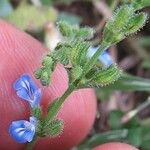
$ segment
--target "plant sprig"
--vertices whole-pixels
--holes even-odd
[[[59,22],[58,27],[63,37],[61,42],[57,46],[53,52],[49,52],[43,59],[41,67],[37,69],[35,73],[35,77],[40,80],[43,86],[48,86],[51,82],[51,78],[52,74],[56,67],[57,63],[63,64],[65,68],[68,72],[69,80],[69,84],[68,88],[64,94],[56,99],[53,103],[49,105],[48,109],[48,113],[46,117],[41,121],[42,125],[41,130],[38,131],[42,133],[37,135],[45,136],[58,135],[62,132],[64,124],[62,120],[57,120],[56,117],[57,114],[63,105],[68,96],[75,90],[89,86],[93,86],[100,87],[108,85],[113,83],[121,76],[121,72],[119,68],[118,68],[116,64],[112,64],[106,68],[102,67],[96,65],[99,57],[104,51],[112,45],[116,44],[122,40],[126,37],[140,30],[144,25],[147,19],[147,15],[141,12],[140,13],[136,11],[148,5],[150,5],[148,0],[136,0],[130,4],[126,4],[117,9],[114,13],[112,18],[107,22],[104,28],[102,40],[99,48],[90,59],[87,55],[89,49],[91,45],[90,46],[89,40],[93,37],[95,32],[92,28],[86,27],[82,27],[70,25],[64,22]],[[50,133],[48,135],[45,133]]]

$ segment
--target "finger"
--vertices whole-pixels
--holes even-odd
[[[3,136],[0,136],[0,149],[12,149],[16,150],[23,149],[25,145],[16,143],[9,135],[8,130],[10,123],[15,120],[24,119],[28,119],[29,115],[29,111],[28,104],[24,101],[17,97],[15,92],[12,86],[15,80],[21,75],[25,73],[30,73],[33,77],[33,72],[40,64],[41,60],[41,56],[46,53],[46,49],[38,42],[30,36],[20,31],[11,25],[3,21],[0,21],[0,123],[1,121],[0,130],[0,134]],[[60,137],[52,140],[45,138],[39,141],[36,148],[37,149],[43,148],[43,144],[45,144],[45,150],[55,146],[55,150],[59,149],[64,146],[67,150],[67,148],[79,143],[86,135],[91,127],[95,118],[96,106],[95,96],[92,90],[89,89],[85,90],[81,90],[73,93],[68,99],[63,108],[57,116],[65,120],[65,127],[64,132]],[[43,93],[42,101],[42,105],[46,108],[49,103],[59,96],[61,96],[68,87],[68,82],[67,73],[64,68],[60,65],[58,65],[53,75],[52,80],[50,87],[46,89]]]
[[[103,144],[93,149],[94,150],[139,150],[134,147],[130,145],[125,143],[113,142],[114,143],[109,143]]]

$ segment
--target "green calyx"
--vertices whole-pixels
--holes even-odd
[[[114,44],[115,44],[124,39],[126,36],[134,33],[141,29],[144,25],[147,19],[147,15],[143,13],[141,13],[137,14],[135,11],[135,5],[134,3],[130,5],[121,6],[121,7],[117,9],[112,18],[112,19],[109,20],[106,25],[103,32],[103,41],[107,43]]]
[[[43,128],[43,135],[46,136],[55,137],[59,135],[63,132],[64,127],[64,123],[63,120],[56,119],[46,124]]]
[[[120,77],[122,73],[122,71],[115,65],[111,65],[110,67],[102,69],[103,70],[99,70],[94,73],[92,79],[90,79],[89,86],[91,87],[95,86],[97,87],[101,87],[106,86],[113,83],[120,78]]]
[[[142,9],[142,8],[150,6],[150,1],[148,0],[134,0],[132,3],[132,5],[136,11],[137,10]]]

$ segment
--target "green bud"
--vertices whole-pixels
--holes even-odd
[[[59,119],[55,120],[54,120],[47,124],[46,125],[43,129],[44,135],[46,136],[55,137],[59,135],[63,132],[64,126],[64,122],[61,120],[57,120]]]
[[[79,66],[80,65],[84,65],[85,61],[87,58],[87,52],[90,46],[91,45],[87,42],[76,42],[72,43],[73,45],[72,50],[71,48],[71,53],[70,60],[71,58],[71,63]]]
[[[103,33],[103,43],[108,43],[113,44],[117,43],[125,38],[124,34],[122,32],[118,33],[114,31],[107,28],[106,27]]]
[[[113,16],[113,18],[109,21],[108,22],[105,27],[103,33],[103,41],[106,43],[114,44],[120,41],[125,38],[124,34],[125,33],[121,31],[125,28],[125,27],[129,20],[132,16],[134,12],[133,7],[131,7],[127,5],[123,6],[116,10],[116,11]]]
[[[147,15],[143,13],[139,13],[141,14],[138,14],[134,16],[131,18],[130,19],[128,24],[127,25],[125,30],[124,31],[126,35],[128,35],[136,32],[141,28],[143,27],[147,19]]]
[[[108,27],[109,25],[111,29],[117,31],[121,31],[125,26],[129,19],[133,14],[134,12],[133,7],[131,7],[127,5],[126,5],[124,6],[123,6],[117,9],[116,13],[114,14],[113,19],[110,21],[110,25],[108,22]]]
[[[59,29],[63,36],[68,38],[68,40],[74,40],[79,39],[83,41],[83,40],[92,38],[93,37],[95,32],[94,29],[93,29],[89,27],[80,28],[78,25],[71,25],[65,22],[59,22],[58,25]]]
[[[40,79],[43,86],[45,86],[49,85],[50,79],[50,75],[51,73],[46,72],[48,71],[43,71]]]
[[[46,58],[45,56],[42,62],[42,65],[46,67],[51,67],[53,65],[53,61],[51,57],[50,56],[46,56]]]
[[[69,64],[69,60],[70,54],[69,56],[70,52],[70,47],[63,46],[57,50],[57,46],[56,48],[56,52],[55,50],[52,54],[53,59],[57,61],[58,62],[62,63],[64,65],[68,65]]]
[[[83,27],[85,28],[80,28],[77,33],[77,37],[83,39],[89,39],[93,38],[94,34],[95,34],[95,30],[93,28],[87,27]]]
[[[121,70],[118,69],[116,65],[111,65],[109,68],[105,69],[102,70],[97,73],[96,74],[94,78],[93,77],[93,81],[97,83],[98,85],[103,86],[108,85],[115,82],[117,79],[118,81],[118,79],[121,75]]]
[[[132,3],[132,5],[136,11],[137,10],[142,9],[142,8],[150,6],[150,0],[134,0]]]
[[[72,68],[71,73],[71,81],[73,81],[77,79],[81,76],[83,70],[82,69],[80,66],[76,66]]]
[[[40,79],[42,74],[42,68],[37,69],[34,73],[34,75],[36,79]]]

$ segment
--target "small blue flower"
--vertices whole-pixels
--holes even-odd
[[[36,85],[29,75],[25,74],[21,76],[14,84],[14,88],[16,91],[18,96],[23,99],[29,102],[32,108],[39,107],[41,98],[41,91]]]
[[[112,65],[113,61],[111,57],[107,51],[106,49],[104,52],[102,52],[98,59],[107,67],[110,67],[108,66]],[[100,47],[90,47],[88,51],[87,57],[88,56],[90,59],[92,57],[99,48]]]
[[[19,143],[23,143],[30,142],[32,141],[35,134],[36,128],[37,119],[34,117],[30,117],[30,121],[23,120],[15,121],[12,122],[9,128],[9,134]]]

